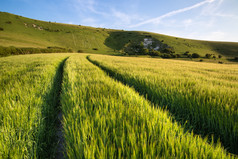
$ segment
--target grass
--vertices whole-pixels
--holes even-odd
[[[31,55],[4,57],[0,59],[0,93],[0,133],[0,158],[53,158],[57,144],[57,141],[55,137],[55,123],[57,122],[58,102],[59,98],[58,93],[60,86],[60,79],[64,60],[69,55],[65,54],[42,54],[40,55]]]
[[[97,55],[91,55],[89,59],[94,60],[104,69],[108,71],[115,78],[123,81],[123,83],[114,80],[98,67],[87,60],[87,54],[54,54],[20,55],[0,58],[0,105],[0,158],[54,158],[58,155],[64,153],[66,158],[237,158],[225,149],[235,153],[235,149],[237,130],[237,65],[222,65],[158,59],[118,57]],[[62,119],[64,143],[59,143],[56,132],[60,131],[58,117],[61,111],[63,115]],[[194,134],[199,128],[204,135],[214,134],[214,138],[205,137]],[[65,149],[62,153],[58,151],[59,144],[64,144]],[[187,131],[187,126],[191,126],[192,131]],[[221,136],[221,143],[215,140]],[[127,84],[135,88],[131,88],[123,84]],[[188,122],[182,124],[181,119]],[[162,107],[166,105],[168,110]],[[228,139],[225,143],[223,138]]]
[[[141,96],[133,89],[120,83],[112,79],[101,70],[86,60],[86,55],[77,55],[69,58],[65,63],[61,99],[63,112],[66,154],[67,158],[230,158],[219,144],[215,145],[214,143],[208,144],[207,140],[193,134],[186,132],[177,122],[173,121],[168,112],[158,107],[154,107],[151,103]],[[111,58],[115,62],[115,58],[104,57],[106,61]],[[95,57],[100,60],[103,57]]]
[[[238,56],[238,43],[228,42],[217,42],[203,41],[179,38],[165,35],[147,32],[137,31],[128,31],[118,30],[99,28],[88,27],[79,25],[73,25],[50,22],[41,21],[27,18],[3,12],[0,12],[1,19],[0,20],[0,28],[4,29],[0,33],[0,46],[8,47],[10,46],[30,48],[45,48],[51,46],[62,47],[72,49],[76,52],[81,49],[84,52],[100,54],[120,54],[120,50],[130,41],[128,40],[134,41],[143,40],[145,37],[150,36],[157,40],[164,41],[163,43],[167,44],[175,49],[175,53],[182,54],[186,52],[186,51],[190,51],[190,53],[197,53],[203,56],[208,53],[208,54],[223,55],[223,58],[233,59],[236,56]]]
[[[32,55],[5,57],[0,59],[0,158],[53,158],[57,156],[59,144],[56,135],[59,114],[62,105],[65,153],[65,157],[70,158],[236,158],[228,153],[238,154],[238,82],[238,65],[216,64],[210,64],[202,62],[197,62],[159,59],[155,58],[119,57],[91,55],[89,60],[100,67],[95,66],[86,59],[87,54],[43,54],[41,55]],[[186,39],[159,34],[139,31],[128,31],[89,27],[78,25],[72,25],[35,20],[4,12],[0,12],[0,46],[3,51],[7,46],[10,53],[13,48],[43,50],[47,48],[64,48],[82,52],[98,54],[107,54],[122,55],[120,51],[130,41],[142,40],[149,36],[173,47],[176,53],[181,54],[187,51],[202,55],[208,54],[223,55],[222,59],[202,59],[207,62],[227,62],[238,55],[238,43],[228,42],[215,42]],[[1,52],[6,55],[6,50]],[[107,73],[115,79],[110,78]]]
[[[97,55],[93,55],[88,59],[98,65],[115,78],[122,82],[135,88],[138,92],[146,97],[155,104],[166,108],[174,116],[176,120],[186,124],[188,129],[204,136],[214,137],[215,141],[221,140],[223,146],[231,152],[237,154],[238,152],[238,102],[238,69],[237,65],[225,65],[172,60],[124,57],[117,57]]]
[[[104,45],[104,41],[108,35],[108,30],[103,31],[103,29],[99,29],[90,27],[74,25],[70,25],[51,22],[47,22],[35,20],[7,13],[0,12],[1,19],[0,20],[0,27],[5,29],[1,31],[0,38],[0,45],[3,46],[28,47],[45,48],[51,46],[63,47],[72,49],[76,52],[79,50],[83,50],[84,52],[105,53],[109,52],[113,52],[113,50]],[[7,24],[6,21],[11,21],[11,24]],[[38,27],[42,28],[44,30],[39,30]],[[93,50],[93,48],[97,48],[99,50]],[[35,25],[36,27],[32,26]]]

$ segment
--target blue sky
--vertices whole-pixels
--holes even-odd
[[[3,11],[12,13],[35,19],[65,23],[76,24],[98,27],[129,30],[137,30],[155,32],[163,34],[187,38],[206,40],[225,41],[233,41],[238,42],[238,0],[149,0],[98,0],[0,0],[0,11]]]

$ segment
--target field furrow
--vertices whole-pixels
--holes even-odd
[[[55,137],[55,133],[57,121],[57,115],[59,102],[60,80],[62,77],[62,68],[65,60],[68,55],[66,54],[44,54],[39,55],[33,55],[15,56],[0,58],[0,67],[1,81],[8,81],[1,83],[0,88],[0,139],[0,158],[54,158],[56,146],[57,146],[57,138]]]
[[[223,148],[219,145],[215,145],[214,143],[208,144],[207,140],[193,134],[185,131],[177,122],[173,121],[168,112],[154,106],[143,97],[138,94],[135,90],[116,81],[107,76],[102,70],[95,66],[86,59],[86,55],[77,55],[69,58],[65,63],[62,88],[61,100],[63,115],[63,123],[66,152],[67,158],[231,158]]]
[[[116,57],[109,56],[91,55],[88,59],[95,64],[99,66],[111,76],[127,85],[134,87],[136,91],[143,95],[156,105],[159,105],[168,109],[170,113],[174,116],[176,120],[183,124],[186,123],[186,128],[204,136],[208,135],[210,140],[214,139],[216,141],[220,139],[223,146],[231,152],[237,154],[238,152],[238,87],[238,83],[236,79],[238,78],[238,69],[237,65],[225,65],[179,61],[143,58],[138,58]],[[197,70],[197,74],[193,74],[194,70]],[[225,82],[225,85],[221,84]]]

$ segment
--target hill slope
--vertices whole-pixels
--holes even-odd
[[[147,37],[151,37],[164,43],[174,48],[175,52],[181,54],[187,51],[191,53],[197,52],[201,55],[205,55],[206,53],[213,54],[220,54],[228,58],[238,56],[238,43],[226,42],[216,42],[193,40],[173,37],[160,34],[151,33],[147,32],[133,31],[113,30],[111,29],[97,28],[82,26],[48,22],[31,19],[16,15],[10,14],[11,13],[0,12],[0,46],[31,47],[40,48],[53,47],[51,46],[70,48],[75,51],[82,50],[83,52],[96,53],[109,54],[117,52],[123,48],[129,41],[138,40],[142,40]]]

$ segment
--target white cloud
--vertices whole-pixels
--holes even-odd
[[[227,18],[231,18],[238,19],[238,16],[234,14],[230,14],[220,13],[215,13],[214,16]]]
[[[93,13],[105,16],[107,16],[110,14],[100,11],[98,11],[95,6],[96,6],[98,5],[95,0],[76,0],[76,5],[77,5],[76,7],[80,10],[89,11]]]
[[[238,16],[235,14],[228,14],[220,11],[220,10],[222,6],[222,2],[223,4],[224,0],[217,0],[216,3],[211,3],[205,7],[203,9],[201,13],[201,15],[206,16],[222,17],[227,18],[238,18]]]
[[[89,23],[92,24],[90,23],[95,23],[97,21],[93,18],[89,18],[91,17],[83,19],[83,21],[81,22],[89,24]]]
[[[111,19],[114,23],[112,24],[115,25],[116,28],[120,27],[127,28],[127,26],[132,24],[135,21],[142,20],[144,19],[143,16],[140,16],[136,14],[130,14],[123,12],[117,10],[113,8],[112,10],[111,8]]]
[[[105,22],[109,24],[107,27],[117,27],[115,28],[122,27],[124,28],[131,24],[133,20],[142,20],[141,17],[136,15],[136,14],[130,15],[124,12],[118,10],[102,3],[103,4],[98,3],[94,0],[86,0],[88,1],[82,0],[74,0],[78,12],[80,13],[83,11],[84,13],[79,15],[83,15],[83,19],[82,21],[83,23],[87,23],[87,25],[93,23],[94,27],[96,23],[96,20],[91,20],[94,19],[89,17],[95,17],[92,15],[89,16],[89,13],[93,13],[102,16],[97,20],[98,26],[101,26],[100,21],[101,19],[105,19],[103,23]],[[103,11],[101,11],[102,9],[103,7]],[[103,24],[104,27],[105,24]],[[101,8],[100,10],[98,9]]]
[[[114,9],[112,9],[112,15],[120,20],[121,24],[122,23],[130,24],[131,22],[131,16],[124,13],[116,10]]]
[[[207,38],[205,35],[204,37],[208,39],[210,39],[217,40],[215,39],[220,40],[224,40],[226,36],[226,33],[221,31],[213,31],[215,32],[211,32],[210,35],[208,33]]]
[[[138,29],[135,27],[140,27],[140,30],[154,31],[158,33],[166,34],[174,36],[189,38],[193,39],[214,40],[224,40],[228,39],[231,40],[235,39],[235,36],[230,36],[237,33],[224,29],[230,26],[230,30],[232,30],[232,26],[233,27],[238,25],[235,20],[230,19],[234,18],[238,19],[238,16],[234,10],[227,10],[224,6],[228,5],[225,0],[202,0],[198,3],[184,8],[172,11],[160,16],[154,18],[148,19],[144,13],[131,10],[125,10],[125,8],[112,6],[108,3],[102,3],[97,0],[72,0],[77,8],[77,12],[80,17],[80,23],[83,24],[98,27],[102,27],[118,29]],[[186,12],[186,13],[197,8],[196,12],[192,12],[191,14],[183,14],[177,18],[176,14],[177,15]],[[127,4],[130,5],[131,4],[127,0]],[[133,0],[129,0],[133,2]]]
[[[182,22],[185,27],[187,27],[193,24],[193,20],[191,19],[187,19]]]
[[[191,34],[186,37],[191,38],[192,38],[204,40],[208,40],[219,41],[226,41],[228,34],[225,32],[221,31],[217,30],[219,31],[214,31],[209,33],[209,32],[204,33],[198,32],[189,33]]]
[[[227,38],[228,40],[229,38],[231,42],[232,40],[229,36],[228,37],[229,33],[219,30],[214,31],[210,32],[202,32],[198,30],[199,31],[193,30],[195,31],[185,32],[178,32],[176,33],[170,32],[169,35],[176,35],[180,37],[191,39],[207,40],[218,41],[227,41]]]
[[[150,19],[134,25],[128,26],[131,28],[140,26],[146,24],[152,23],[156,24],[160,23],[161,20],[168,17],[174,16],[174,15],[188,11],[202,6],[208,3],[212,3],[216,1],[217,0],[205,0],[205,1],[198,3],[192,6],[177,10],[170,12],[158,17]]]

